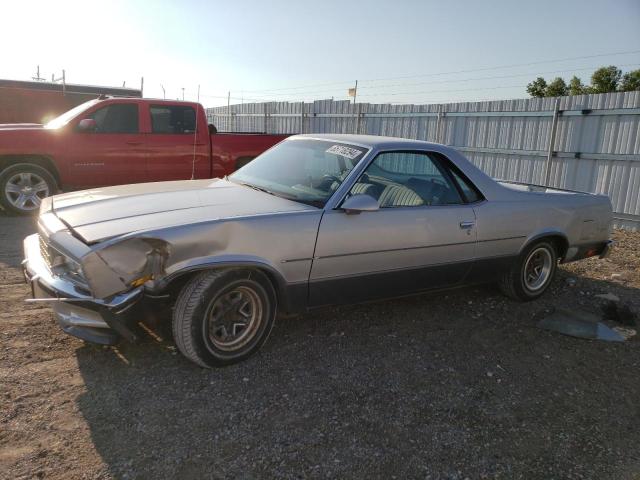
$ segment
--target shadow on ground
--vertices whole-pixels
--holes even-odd
[[[355,306],[319,310],[296,319],[280,320],[262,352],[242,364],[216,370],[201,370],[177,354],[170,338],[111,349],[86,345],[75,352],[87,390],[77,401],[90,429],[94,445],[115,478],[304,478],[309,477],[420,478],[633,478],[640,470],[638,449],[640,414],[637,404],[640,392],[637,375],[640,360],[638,340],[619,344],[575,339],[535,328],[536,320],[554,307],[598,309],[598,301],[591,295],[615,289],[623,298],[640,299],[639,290],[579,277],[581,293],[567,286],[563,271],[544,300],[521,305],[505,299],[490,287]]]

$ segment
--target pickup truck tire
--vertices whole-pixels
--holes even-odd
[[[532,244],[525,249],[512,266],[503,276],[499,283],[500,290],[508,297],[521,301],[530,301],[539,298],[551,284],[557,268],[557,253],[554,244],[550,241],[543,240]]]
[[[42,199],[54,194],[57,190],[57,182],[51,173],[46,169],[38,165],[27,163],[20,163],[9,166],[0,173],[0,204],[7,212],[17,215],[29,215],[37,213]]]
[[[178,296],[173,313],[172,328],[174,339],[180,352],[191,361],[205,368],[218,367],[240,362],[255,353],[266,341],[273,327],[276,314],[276,297],[274,288],[265,274],[257,270],[245,269],[221,269],[207,271],[196,275],[182,289]]]

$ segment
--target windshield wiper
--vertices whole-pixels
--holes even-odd
[[[253,189],[261,192],[269,194],[274,196],[278,196],[277,194],[265,188],[251,184],[242,182],[239,182],[239,184]]]

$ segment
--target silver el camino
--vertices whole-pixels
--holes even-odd
[[[34,301],[50,302],[63,331],[93,343],[112,344],[122,339],[136,341],[140,335],[138,323],[147,309],[172,308],[172,328],[177,347],[187,358],[204,367],[220,366],[243,360],[259,349],[268,337],[278,312],[294,313],[320,306],[385,298],[474,283],[496,282],[507,296],[524,302],[540,297],[550,285],[558,264],[608,254],[612,210],[608,197],[522,185],[498,183],[479,170],[455,150],[441,145],[399,138],[341,135],[298,135],[278,144],[227,178],[127,185],[62,194],[46,199],[41,206],[37,233],[24,239],[24,272],[32,287]]]

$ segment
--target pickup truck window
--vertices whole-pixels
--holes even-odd
[[[138,133],[138,108],[137,104],[111,104],[95,111],[90,117],[94,119],[96,123],[96,133]]]
[[[151,105],[150,109],[152,133],[167,134],[194,134],[196,127],[196,116],[195,109],[189,106],[157,105]]]

